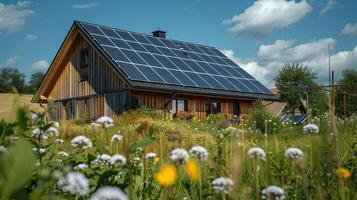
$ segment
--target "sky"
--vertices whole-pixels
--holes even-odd
[[[46,71],[52,61],[74,20],[80,20],[119,28],[144,33],[149,33],[158,29],[166,31],[169,38],[216,47],[269,88],[274,87],[274,78],[277,72],[287,63],[300,63],[309,67],[316,73],[321,84],[325,84],[328,79],[328,45],[331,50],[331,64],[336,73],[337,79],[341,76],[343,69],[357,69],[357,0],[259,0],[255,1],[249,0],[133,0],[120,0],[60,0],[18,1],[0,0],[0,68],[7,67],[17,68],[26,75],[28,80],[32,73],[40,71]]]

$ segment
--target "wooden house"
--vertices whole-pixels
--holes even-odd
[[[94,119],[105,115],[109,116],[120,114],[129,109],[134,109],[140,106],[154,109],[160,112],[167,111],[173,115],[184,113],[191,113],[197,120],[203,120],[208,114],[222,112],[229,118],[243,114],[248,114],[253,102],[257,99],[276,100],[276,96],[253,77],[215,48],[166,38],[164,31],[156,31],[149,35],[88,23],[75,20],[54,59],[51,64],[39,88],[32,100],[34,102],[41,103],[54,102],[55,108],[53,115],[54,120],[83,118]]]

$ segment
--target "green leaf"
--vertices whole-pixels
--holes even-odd
[[[129,151],[130,153],[134,153],[138,147],[141,147],[142,148],[147,146],[153,143],[155,141],[149,138],[146,138],[134,144],[129,147]]]
[[[1,195],[2,199],[8,199],[16,191],[22,187],[30,180],[32,173],[33,168],[35,161],[35,157],[32,150],[30,143],[21,139],[14,145],[14,146],[10,147],[8,152],[4,156],[0,163],[0,171]]]

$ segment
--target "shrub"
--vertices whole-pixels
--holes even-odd
[[[282,126],[279,118],[274,116],[267,111],[260,100],[259,100],[254,103],[251,113],[251,115],[249,125],[255,127],[259,132],[263,133],[267,132],[268,133],[276,133],[280,131]]]
[[[217,113],[219,114],[209,114],[206,118],[206,122],[216,124],[218,122],[222,121],[226,119],[225,114],[221,113]]]

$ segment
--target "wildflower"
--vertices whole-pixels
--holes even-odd
[[[175,163],[180,164],[184,163],[189,159],[189,155],[187,151],[185,149],[179,148],[177,148],[172,151],[171,151],[170,155],[170,159]]]
[[[213,189],[218,193],[228,193],[232,190],[233,182],[230,178],[224,177],[219,177],[212,181]]]
[[[248,151],[248,153],[249,157],[254,158],[258,158],[264,160],[265,160],[266,156],[266,155],[265,151],[261,148],[257,147],[252,147],[254,148],[250,148]]]
[[[112,136],[111,141],[113,143],[121,141],[123,138],[123,136],[118,134],[116,134]]]
[[[73,168],[76,170],[80,170],[88,168],[88,165],[83,163],[77,165]]]
[[[285,199],[285,193],[283,189],[277,186],[271,185],[262,190],[262,199],[270,199],[281,200]]]
[[[95,128],[99,128],[103,126],[102,125],[94,122],[93,122],[89,125]]]
[[[91,140],[84,136],[78,136],[74,138],[73,138],[70,143],[71,143],[71,146],[75,147],[79,147],[83,149],[91,148],[92,147],[92,143]]]
[[[204,147],[200,146],[193,146],[189,152],[191,154],[199,160],[203,160],[207,159],[208,155],[208,153],[206,149]]]
[[[64,140],[60,139],[56,139],[55,142],[56,144],[60,144],[64,143]]]
[[[230,136],[234,135],[237,131],[238,130],[234,127],[230,126],[226,128],[223,130],[225,136]]]
[[[169,165],[165,165],[160,168],[160,169],[155,175],[156,182],[157,180],[161,185],[165,186],[169,186],[174,184],[176,180],[177,175],[175,166]]]
[[[45,132],[45,134],[51,137],[56,136],[58,136],[59,132],[57,129],[58,128],[53,127],[49,127]]]
[[[195,182],[199,180],[200,174],[199,167],[196,161],[191,159],[189,160],[188,160],[185,167],[186,173],[187,173],[191,180]]]
[[[145,159],[151,159],[151,160],[156,158],[157,157],[156,153],[150,152],[152,153],[147,153],[145,157],[147,158]]]
[[[308,124],[303,127],[303,132],[306,133],[318,133],[319,131],[319,127],[317,125],[313,124]]]
[[[304,155],[302,151],[300,149],[296,148],[288,148],[285,152],[285,157],[291,159],[298,159],[303,157]]]
[[[7,152],[7,148],[5,146],[1,145],[0,146],[0,154],[2,154]]]
[[[160,158],[158,157],[157,156],[154,160],[155,164],[156,163],[160,162]]]
[[[33,151],[38,152],[40,153],[38,154],[44,154],[46,151],[46,149],[42,148],[37,149],[39,148],[32,148]]]
[[[350,171],[347,169],[342,167],[338,167],[340,168],[336,169],[336,174],[342,178],[348,178],[352,175]]]
[[[69,192],[72,195],[77,195],[82,196],[86,195],[89,191],[89,182],[87,178],[81,173],[77,172],[69,172],[66,176],[62,176],[58,181],[57,184],[61,189],[61,190],[65,192]]]
[[[31,117],[31,121],[34,123],[38,122],[40,119],[40,117],[38,113],[32,113]]]
[[[113,158],[109,155],[107,154],[101,154],[103,155],[98,155],[96,159],[91,162],[94,164],[102,164],[107,165],[111,164],[111,159]]]
[[[110,117],[106,116],[103,116],[99,118],[94,122],[101,125],[102,127],[107,128],[108,128],[114,125],[113,123],[114,123],[112,119]]]
[[[110,164],[112,165],[116,165],[115,164],[119,163],[119,165],[125,165],[126,163],[126,159],[123,155],[117,154],[116,154],[112,156],[110,160]]]
[[[59,153],[58,151],[58,155],[65,157],[69,156],[69,154],[68,153],[64,151],[60,151]]]
[[[90,200],[128,200],[128,198],[126,194],[119,188],[114,186],[106,186],[100,188],[95,192],[91,195]]]
[[[32,137],[36,138],[37,139],[41,139],[39,138],[44,139],[48,139],[46,137],[42,137],[44,136],[42,132],[39,128],[36,128],[32,130]]]

